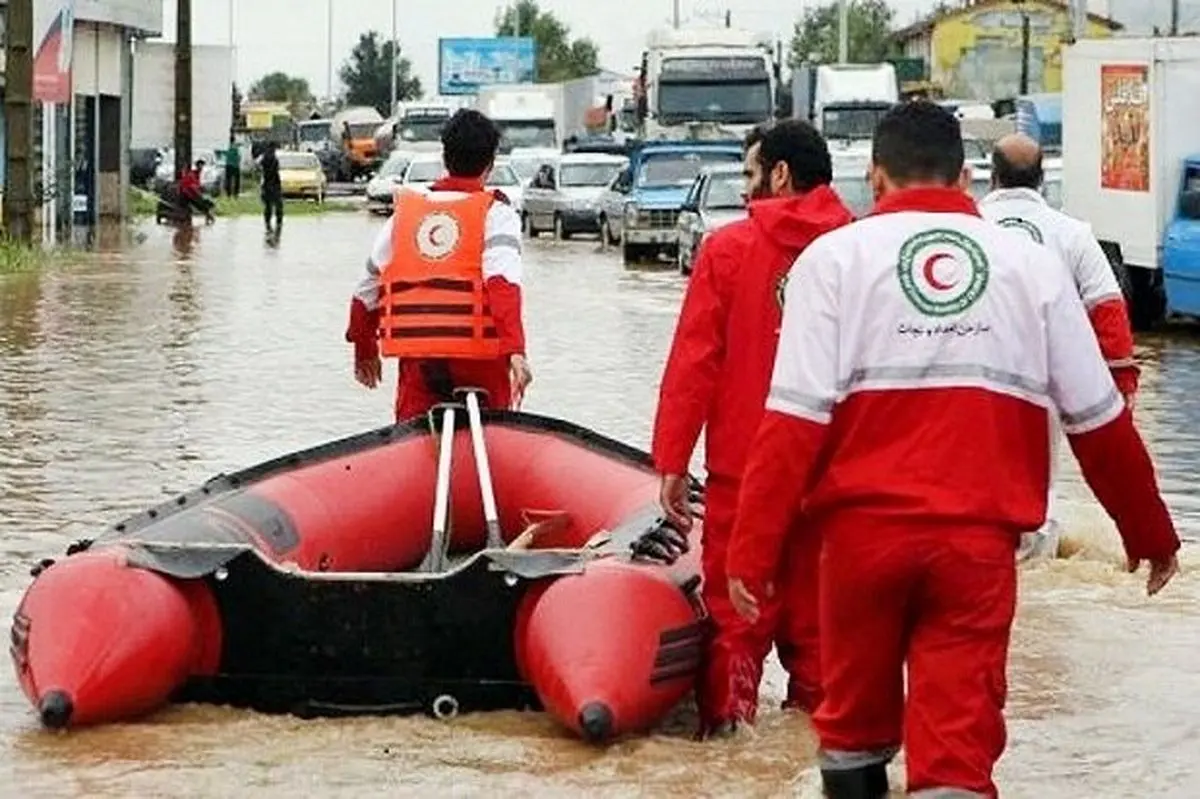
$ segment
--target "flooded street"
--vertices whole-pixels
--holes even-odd
[[[348,298],[380,221],[352,213],[287,221],[278,247],[267,246],[256,218],[222,220],[189,242],[165,228],[141,227],[140,242],[123,253],[99,253],[81,266],[0,278],[0,616],[6,627],[37,559],[60,556],[68,543],[214,474],[390,422],[394,369],[382,389],[370,393],[353,382],[350,347],[343,340]],[[423,718],[309,721],[214,708],[175,707],[143,722],[57,735],[41,731],[6,662],[0,673],[0,795],[120,797],[339,796],[560,796],[584,789],[603,796],[819,796],[807,721],[778,711],[785,685],[778,667],[770,669],[760,727],[732,741],[698,744],[689,739],[691,719],[685,710],[656,735],[593,752],[535,714],[476,715],[445,724]],[[1144,576],[1124,576],[1116,534],[1071,465],[1064,490],[1068,558],[1023,568],[1020,611],[1010,671],[1010,744],[998,774],[1004,797],[1196,797],[1200,783],[1200,543],[1184,544],[1184,574],[1155,601],[1144,597]],[[534,379],[526,409],[567,418],[647,448],[660,371],[684,284],[673,272],[627,272],[615,252],[601,253],[595,241],[542,242],[527,247],[526,314]],[[1200,539],[1200,336],[1176,334],[1140,341],[1144,388],[1137,414],[1183,536]]]

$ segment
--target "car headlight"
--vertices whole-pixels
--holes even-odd
[[[624,208],[624,223],[629,226],[633,227],[637,225],[639,217],[638,207],[632,204],[627,204]]]

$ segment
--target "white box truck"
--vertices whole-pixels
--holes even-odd
[[[1082,40],[1064,50],[1062,137],[1064,211],[1091,224],[1127,294],[1135,327],[1144,330],[1171,314],[1200,317],[1200,38],[1114,38]]]

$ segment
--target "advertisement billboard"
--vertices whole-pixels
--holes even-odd
[[[458,95],[475,94],[481,86],[496,84],[531,83],[536,80],[536,46],[533,38],[504,37],[500,38],[439,38],[439,95]]]
[[[1101,65],[1101,134],[1102,150],[1101,187],[1107,189],[1140,192],[1149,192],[1150,172],[1149,148],[1150,140],[1150,123],[1148,67],[1144,65]]]
[[[38,0],[34,4],[34,80],[33,95],[35,100],[45,103],[65,104],[71,100],[71,71],[75,0]]]

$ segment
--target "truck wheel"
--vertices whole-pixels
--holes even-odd
[[[620,238],[613,235],[612,228],[607,216],[600,216],[600,235],[602,244],[608,246],[615,246],[620,244]]]
[[[645,257],[645,249],[640,245],[624,242],[622,245],[622,251],[623,261],[625,265],[636,264]]]
[[[569,239],[571,235],[565,228],[564,220],[561,215],[556,214],[554,220],[554,238],[557,240],[564,241]]]
[[[1100,243],[1127,304],[1132,308],[1134,304],[1135,296],[1133,283],[1128,268],[1124,263],[1120,246],[1114,243],[1101,241]]]

